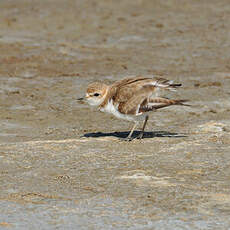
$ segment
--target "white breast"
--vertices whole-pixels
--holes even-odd
[[[119,106],[117,105],[118,106],[114,106],[113,101],[114,100],[110,100],[105,107],[100,109],[101,111],[110,113],[112,114],[116,117],[122,119],[130,121],[136,121],[140,119],[138,119],[139,115],[138,117],[134,115],[123,114],[119,112],[117,107]]]

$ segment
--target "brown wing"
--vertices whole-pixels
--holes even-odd
[[[154,85],[157,87],[161,88],[174,89],[181,86],[183,84],[174,84],[172,80],[168,80],[163,78],[155,77],[143,77],[139,76],[137,77],[132,77],[126,78],[122,80],[118,81],[113,84],[114,87],[118,87],[120,88],[125,87],[129,85],[145,85],[147,84]]]
[[[127,78],[120,81],[115,82],[111,87],[111,91],[113,92],[113,100],[118,103],[122,102],[124,103],[136,95],[145,94],[146,92],[146,97],[155,96],[157,96],[157,91],[162,88],[165,89],[170,90],[174,90],[178,87],[182,85],[180,84],[175,84],[171,81],[163,78],[159,78],[139,77],[130,77],[132,78]]]
[[[140,108],[143,103],[148,100],[148,94],[144,92],[138,92],[127,100],[126,100],[119,102],[118,110],[122,113],[127,114],[132,114],[136,115],[136,114],[140,113]]]
[[[190,106],[188,105],[183,103],[188,101],[186,100],[172,100],[165,98],[155,98],[153,99],[148,97],[148,94],[144,93],[140,93],[135,95],[125,102],[120,102],[118,108],[121,113],[128,114],[136,114],[134,115],[141,114],[147,112],[156,110],[162,108],[167,107],[173,105],[177,105]]]
[[[152,78],[148,77],[144,77],[139,76],[135,77],[130,77],[123,79],[119,81],[117,81],[112,85],[114,86],[123,87],[123,86],[137,82],[139,82],[145,80],[152,80]]]
[[[119,102],[125,103],[136,95],[138,95],[142,94],[146,90],[149,92],[153,92],[155,87],[149,83],[153,80],[152,78],[140,77],[136,77],[134,78],[127,78],[120,81],[116,82],[112,85],[112,88],[115,89],[116,93],[114,94],[113,99],[115,102],[116,103],[121,103]]]

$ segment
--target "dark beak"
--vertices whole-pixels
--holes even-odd
[[[82,104],[85,102],[85,98],[83,96],[82,98],[78,98],[77,101]]]

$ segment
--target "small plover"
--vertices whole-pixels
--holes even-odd
[[[122,80],[117,81],[113,84],[109,85],[99,82],[94,82],[89,84],[84,98],[80,98],[77,100],[83,100],[87,101],[90,105],[98,107],[100,111],[107,112],[112,114],[118,118],[123,119],[134,122],[134,124],[128,136],[123,140],[132,140],[132,135],[134,130],[140,121],[144,121],[142,129],[140,134],[137,138],[142,139],[146,125],[149,118],[149,112],[154,111],[161,108],[173,105],[188,105],[184,103],[188,100],[172,100],[165,97],[160,97],[159,95],[160,91],[165,90],[175,91],[182,84],[175,84],[172,80],[168,80],[163,78],[151,77],[129,77]]]

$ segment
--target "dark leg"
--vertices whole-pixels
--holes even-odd
[[[138,139],[142,139],[143,138],[144,130],[146,126],[147,122],[149,118],[148,114],[145,118],[145,119],[140,135],[136,138]]]

